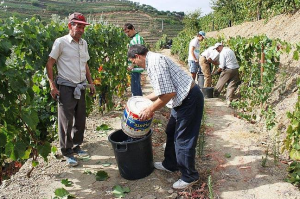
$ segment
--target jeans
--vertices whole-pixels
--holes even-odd
[[[196,62],[192,60],[189,60],[188,63],[190,70],[191,73],[197,73],[200,69],[200,73],[201,73],[201,69],[199,63],[200,62]]]
[[[131,88],[132,96],[141,96],[143,95],[142,92],[140,80],[141,74],[137,72],[132,72],[131,75]]]
[[[190,91],[187,97],[183,101],[181,106],[176,107],[171,110],[171,116],[168,122],[166,130],[167,138],[166,146],[164,154],[165,159],[162,163],[165,168],[172,171],[180,170],[182,180],[189,183],[199,179],[199,174],[195,167],[196,146],[199,134],[202,117],[203,113],[204,101],[203,95],[198,86],[199,85],[195,85]]]

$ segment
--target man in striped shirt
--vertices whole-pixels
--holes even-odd
[[[151,85],[152,85],[154,92],[146,97],[154,102],[152,105],[142,110],[139,116],[141,120],[146,120],[151,118],[154,114],[154,112],[166,105],[171,109],[171,115],[166,128],[167,139],[163,162],[154,162],[154,168],[170,172],[174,172],[178,170],[182,173],[181,178],[173,184],[173,189],[183,189],[195,183],[199,178],[199,174],[195,168],[195,159],[196,147],[203,113],[204,99],[199,87],[195,83],[191,76],[184,71],[170,59],[160,54],[149,51],[144,45],[132,45],[128,51],[128,57],[131,62],[147,70]]]
[[[132,71],[131,72],[131,91],[133,96],[142,96],[142,92],[140,80],[141,78],[141,70],[138,70],[134,69],[134,67],[130,61],[129,64],[128,70]],[[143,37],[140,36],[138,32],[136,32],[134,27],[132,24],[128,23],[127,22],[124,26],[124,29],[123,29],[126,35],[131,38],[131,40],[129,44],[129,47],[136,44],[144,44],[144,40]]]

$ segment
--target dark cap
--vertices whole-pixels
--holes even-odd
[[[80,24],[89,25],[91,24],[87,23],[85,17],[84,18],[83,14],[76,12],[72,14],[69,16],[69,22],[82,23]]]

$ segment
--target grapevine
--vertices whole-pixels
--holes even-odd
[[[54,41],[55,39],[68,33],[67,25],[64,21],[52,20],[50,23],[46,24],[37,17],[23,21],[16,18],[10,18],[1,22],[0,29],[0,92],[0,164],[2,165],[7,161],[24,161],[32,156],[32,167],[38,166],[37,158],[40,154],[47,162],[47,157],[51,151],[51,142],[56,138],[57,132],[57,104],[51,97],[47,77],[45,71],[45,66]],[[128,39],[121,28],[99,24],[94,24],[86,28],[84,37],[87,41],[91,58],[88,63],[94,80],[96,84],[97,97],[100,95],[105,96],[106,107],[110,109],[113,107],[113,95],[122,96],[127,86],[126,54]],[[86,94],[87,109],[89,113],[94,105],[94,99]],[[27,175],[30,176],[31,169]]]

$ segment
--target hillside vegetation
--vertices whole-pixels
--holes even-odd
[[[164,33],[170,38],[174,37],[183,27],[182,18],[185,14],[182,12],[160,11],[148,5],[142,5],[129,1],[122,0],[92,1],[61,0],[53,1],[39,0],[27,1],[3,0],[0,5],[0,18],[3,19],[13,16],[20,18],[31,18],[32,16],[37,15],[44,21],[49,22],[54,14],[60,16],[62,19],[67,17],[71,13],[76,11],[84,14],[88,17],[88,21],[107,23],[122,27],[126,23],[132,23],[145,39],[148,44],[153,45]]]
[[[275,16],[282,14],[291,13],[289,14],[295,13],[299,10],[300,6],[300,0],[281,0],[283,1],[275,0],[216,0],[212,2],[212,6],[213,12],[205,16],[200,18],[197,22],[198,24],[198,28],[208,31],[218,30],[235,25],[241,24],[248,21],[255,21],[263,19],[270,19]]]

